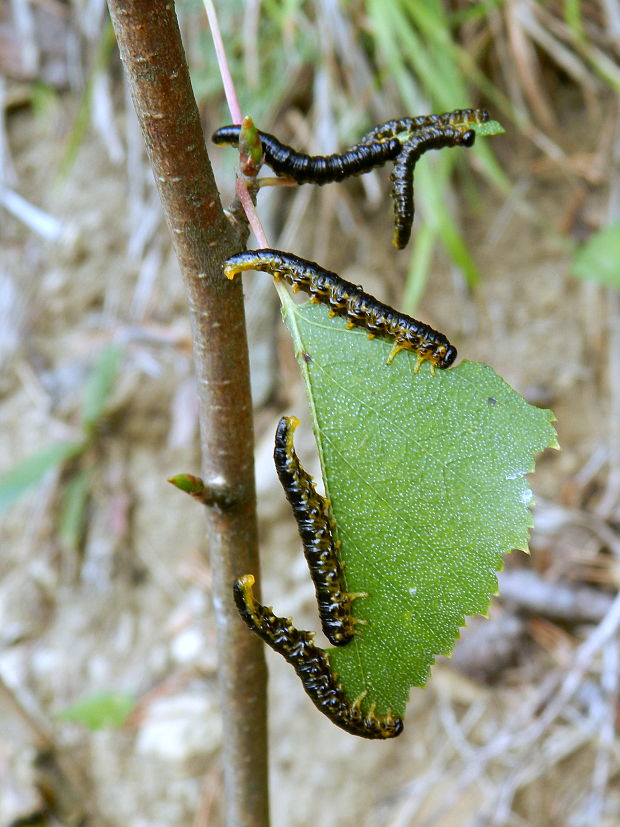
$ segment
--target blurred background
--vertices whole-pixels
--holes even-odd
[[[337,185],[261,190],[258,208],[272,246],[313,259],[447,333],[463,358],[486,361],[531,403],[554,409],[562,451],[541,456],[532,483],[536,499],[530,558],[519,552],[509,557],[489,619],[471,618],[451,659],[439,659],[427,689],[412,691],[404,735],[390,743],[363,742],[338,730],[314,710],[285,661],[269,652],[272,819],[276,827],[348,825],[438,827],[617,825],[620,806],[618,723],[620,585],[620,5],[617,0],[484,0],[477,2],[426,0],[232,0],[216,3],[243,110],[263,129],[302,150],[326,154],[350,145],[373,125],[390,118],[482,105],[507,128],[505,135],[423,157],[415,172],[416,213],[412,242],[404,252],[392,249],[388,169]],[[0,824],[202,825],[223,823],[214,627],[200,507],[165,482],[173,473],[198,472],[197,414],[188,319],[183,290],[124,79],[104,0],[11,0],[0,5],[0,769]],[[265,600],[302,628],[319,628],[313,593],[294,523],[272,467],[273,432],[282,412],[305,420],[303,391],[269,278],[246,281],[256,419],[257,474]],[[229,120],[203,9],[197,0],[178,0],[177,8],[206,137]],[[232,199],[236,152],[208,145],[225,206]],[[299,450],[309,470],[319,473],[309,427],[298,429]]]

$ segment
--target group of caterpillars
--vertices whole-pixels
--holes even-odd
[[[489,121],[488,111],[479,109],[462,109],[446,113],[391,120],[374,128],[363,136],[354,146],[342,153],[325,156],[312,156],[297,152],[269,133],[258,131],[265,161],[278,176],[291,178],[299,184],[311,183],[321,185],[332,182],[339,182],[351,176],[365,173],[390,161],[395,161],[391,175],[394,216],[393,245],[401,250],[406,246],[410,237],[414,213],[413,180],[414,167],[421,155],[430,150],[458,146],[472,147],[477,135],[470,125]],[[217,144],[238,146],[241,130],[240,125],[227,125],[216,130],[211,139]]]
[[[371,130],[359,142],[344,153],[326,156],[310,156],[296,152],[268,133],[258,132],[265,159],[277,175],[291,177],[298,183],[324,184],[368,171],[391,160],[395,162],[391,178],[395,220],[394,245],[402,249],[409,240],[413,218],[413,167],[426,150],[450,146],[473,146],[476,133],[468,124],[486,122],[489,114],[485,110],[467,109],[441,114],[391,120]],[[369,337],[382,336],[394,341],[388,364],[401,349],[412,350],[417,354],[416,372],[422,362],[429,360],[432,370],[448,368],[455,360],[456,350],[442,333],[384,304],[351,283],[314,263],[282,251],[266,249],[242,252],[228,259],[223,270],[229,280],[245,270],[265,271],[310,295],[311,301],[328,305],[331,315],[347,317],[347,327],[365,327]],[[315,589],[323,631],[333,646],[344,646],[354,638],[356,618],[351,613],[351,601],[367,594],[346,592],[340,555],[328,502],[316,490],[311,477],[302,467],[293,445],[293,433],[299,422],[295,417],[282,417],[276,430],[274,459],[277,472],[295,517]],[[382,739],[395,737],[403,730],[403,720],[390,712],[376,715],[374,703],[365,713],[362,709],[366,691],[353,701],[348,700],[329,662],[328,653],[314,644],[314,633],[296,629],[290,620],[277,617],[270,608],[260,604],[253,595],[254,576],[247,574],[234,583],[234,599],[245,624],[293,666],[313,704],[343,730],[365,738]],[[238,145],[241,126],[224,126],[213,134],[214,143]]]
[[[348,593],[345,587],[338,543],[333,534],[334,523],[330,514],[329,503],[317,492],[311,477],[302,466],[293,446],[293,433],[299,422],[296,417],[281,417],[276,431],[274,457],[277,473],[293,512],[302,541],[305,556],[315,588],[322,628],[330,643],[336,646],[346,645],[354,637],[356,620],[351,613],[351,603],[356,597],[367,597],[366,593]],[[374,704],[366,714],[361,710],[366,691],[352,702],[348,700],[330,664],[327,652],[314,644],[314,633],[296,629],[290,620],[276,616],[271,609],[260,604],[253,595],[254,576],[246,575],[234,583],[234,597],[241,616],[248,626],[293,666],[313,703],[337,725],[352,734],[371,739],[383,739],[397,736],[403,729],[402,720],[389,712],[384,715],[375,715]]]

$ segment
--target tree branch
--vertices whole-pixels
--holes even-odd
[[[223,260],[241,248],[241,242],[224,216],[206,149],[184,55],[173,3],[168,0],[108,0],[117,40],[186,289],[190,311],[199,396],[203,480],[206,487],[227,492],[218,505],[207,506],[207,529],[218,640],[219,672],[224,732],[224,761],[227,823],[236,827],[261,827],[268,823],[266,732],[266,673],[262,643],[246,629],[237,614],[232,598],[233,579],[247,573],[258,574],[253,448],[253,432],[247,345],[241,285],[225,280],[221,268]]]

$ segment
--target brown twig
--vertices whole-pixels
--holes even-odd
[[[162,0],[108,0],[116,35],[186,289],[190,311],[200,405],[202,476],[206,486],[227,490],[226,506],[206,506],[207,528],[218,640],[219,668],[224,734],[223,751],[227,823],[236,827],[267,825],[268,819],[266,741],[266,674],[262,643],[247,633],[232,602],[232,583],[237,576],[258,571],[253,460],[253,434],[247,346],[241,286],[225,281],[220,268],[224,259],[241,248],[240,241],[223,213],[207,152],[191,87],[173,3]]]

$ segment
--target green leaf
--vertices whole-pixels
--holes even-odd
[[[114,344],[109,344],[102,351],[86,381],[82,405],[82,424],[86,431],[92,430],[100,419],[104,411],[115,385],[119,373],[123,355],[122,348]]]
[[[497,120],[490,120],[482,123],[469,123],[470,127],[480,136],[492,136],[505,133],[506,131],[504,127]]]
[[[135,706],[135,697],[130,693],[105,690],[90,694],[73,704],[65,708],[58,716],[61,720],[78,723],[93,731],[105,729],[116,729],[122,727]]]
[[[49,471],[60,466],[69,459],[78,455],[84,450],[84,444],[80,442],[62,442],[47,447],[23,460],[7,472],[0,476],[0,514],[4,511],[30,487],[40,482]]]
[[[574,276],[587,281],[594,281],[620,290],[620,221],[617,221],[598,231],[583,245],[579,248],[573,260],[571,271]]]
[[[513,549],[528,549],[531,493],[524,475],[533,470],[533,454],[556,444],[552,413],[529,405],[486,365],[469,361],[432,376],[427,362],[414,374],[415,354],[401,351],[391,365],[385,365],[392,344],[383,338],[368,340],[363,330],[346,330],[344,319],[329,319],[326,308],[307,303],[299,306],[287,301],[284,316],[295,343],[298,359],[305,379],[326,488],[342,543],[347,591],[369,593],[353,603],[354,615],[367,621],[359,637],[344,647],[328,651],[331,662],[351,700],[367,689],[366,704],[376,703],[377,712],[403,714],[410,686],[424,686],[436,654],[449,654],[467,615],[485,613],[497,588],[496,572],[502,567],[502,555]]]

